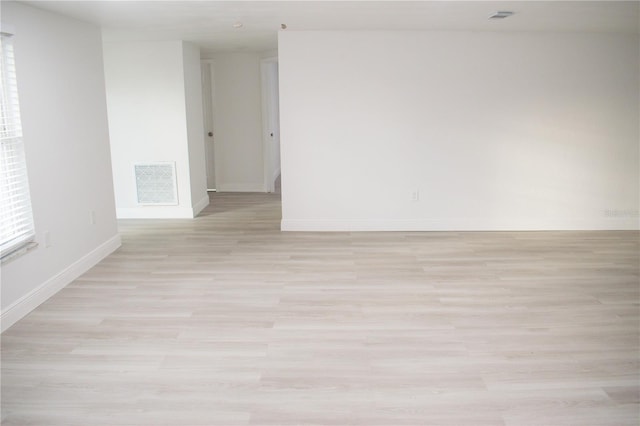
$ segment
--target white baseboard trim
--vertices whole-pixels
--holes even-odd
[[[217,190],[219,192],[265,192],[265,185],[262,183],[225,183],[223,184],[219,184]]]
[[[105,242],[56,275],[49,279],[33,290],[19,299],[2,311],[0,316],[1,330],[3,332],[32,311],[67,285],[79,277],[121,246],[121,239],[119,235],[116,235]]]
[[[279,168],[276,170],[275,170],[272,176],[272,182],[276,182],[275,181],[281,173],[281,169]]]
[[[190,207],[168,206],[143,206],[145,207],[131,208],[116,208],[116,215],[118,219],[179,219],[194,218],[194,209]]]
[[[395,231],[419,232],[440,231],[476,231],[480,232],[487,231],[633,231],[640,230],[640,225],[637,219],[618,218],[605,220],[579,219],[551,221],[482,219],[437,220],[363,220],[359,221],[351,220],[281,220],[281,231],[314,232],[324,232]]]
[[[201,211],[209,205],[210,201],[208,194],[204,194],[206,195],[194,205],[192,211],[192,217],[196,217]]]

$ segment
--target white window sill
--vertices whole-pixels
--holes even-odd
[[[30,241],[10,252],[4,255],[0,260],[0,264],[5,264],[19,257],[20,257],[38,247],[38,242]]]

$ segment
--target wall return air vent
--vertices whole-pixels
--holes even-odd
[[[171,162],[155,162],[153,163],[138,163],[134,165],[137,194],[137,201],[139,205],[178,205],[175,163]]]

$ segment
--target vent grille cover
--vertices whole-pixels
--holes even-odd
[[[171,162],[157,162],[153,163],[138,163],[134,165],[136,182],[137,196],[138,205],[177,205],[178,203],[175,167],[175,163]]]
[[[513,15],[515,13],[511,11],[499,11],[497,12],[496,12],[490,16],[489,15],[489,19],[493,20],[500,19],[504,19],[509,17]]]

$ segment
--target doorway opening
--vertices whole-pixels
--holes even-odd
[[[210,60],[201,60],[202,89],[203,114],[205,149],[206,179],[208,192],[215,192],[217,187],[215,160],[215,139],[213,114],[214,84],[213,71],[214,73],[213,62]]]
[[[272,57],[261,60],[262,105],[263,129],[264,180],[265,192],[280,192],[281,184],[280,141],[279,108],[279,95],[278,62],[277,57]]]
[[[202,75],[203,115],[207,190],[211,192],[264,192],[269,193],[280,192],[280,176],[281,172],[280,151],[279,100],[278,61],[276,56],[259,59],[257,54],[252,65],[252,58],[227,56],[211,59],[202,59],[201,64]],[[238,86],[238,81],[246,81],[246,86]],[[245,146],[244,152],[239,146]],[[238,74],[237,80],[233,72]]]

